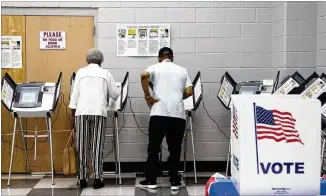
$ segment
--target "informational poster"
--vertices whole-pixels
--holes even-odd
[[[324,88],[326,88],[326,84],[325,83],[322,79],[318,78],[310,87],[301,94],[303,99],[310,98],[317,98],[322,94],[320,93],[324,92]]]
[[[297,82],[292,78],[289,78],[282,86],[273,93],[275,95],[280,95],[284,94],[283,95],[287,94],[294,88],[299,86]]]
[[[223,103],[224,105],[228,107],[231,100],[231,96],[234,89],[234,88],[230,82],[228,81],[226,77],[224,77],[221,85],[220,91],[218,92],[218,96]]]
[[[117,24],[117,56],[157,56],[160,48],[165,47],[170,47],[170,24],[147,25],[137,24],[132,25],[124,24]]]
[[[7,107],[7,108],[11,108],[12,100],[13,100],[14,90],[9,84],[6,79],[5,81],[4,79],[3,83],[1,95],[1,99]]]
[[[20,36],[2,36],[1,45],[1,68],[22,68],[22,37]]]
[[[66,49],[66,33],[62,31],[41,31],[40,34],[40,49],[45,49],[58,50],[62,50]]]

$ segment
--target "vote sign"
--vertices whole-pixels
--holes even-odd
[[[40,49],[54,49],[59,50],[66,49],[66,33],[62,31],[41,31],[40,34]]]
[[[296,96],[270,96],[248,95],[232,95],[231,116],[231,152],[232,156],[231,161],[231,172],[232,180],[237,190],[240,195],[318,195],[320,191],[320,182],[321,120],[320,116],[321,108],[321,104],[319,100],[315,99],[304,100]]]

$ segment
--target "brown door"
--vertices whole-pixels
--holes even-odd
[[[1,36],[21,36],[22,38],[21,48],[22,48],[22,69],[1,69],[1,77],[7,72],[12,78],[16,83],[24,82],[26,77],[26,55],[25,51],[26,47],[25,42],[25,16],[1,16]],[[14,120],[11,113],[8,112],[5,107],[1,103],[1,130],[2,134],[1,159],[2,162],[1,167],[1,172],[6,174],[9,170],[9,164],[11,149],[12,135],[5,135],[13,132],[13,128]],[[21,163],[25,163],[25,157],[23,147],[23,143],[21,139],[20,135],[17,134],[15,142],[15,151],[13,159],[13,172],[26,172],[26,165]],[[25,127],[25,121],[23,121],[24,125]]]
[[[83,16],[26,16],[26,81],[35,81],[54,82],[58,79],[59,72],[63,72],[61,92],[64,94],[60,98],[57,108],[52,118],[53,142],[54,164],[55,172],[62,172],[62,158],[63,150],[68,139],[69,133],[64,131],[70,130],[71,125],[69,116],[71,111],[68,107],[69,101],[70,78],[73,72],[86,65],[86,58],[87,50],[94,47],[93,31],[94,21],[93,17]],[[45,138],[39,138],[37,145],[37,153],[36,162],[34,159],[34,148],[29,151],[29,159],[32,172],[50,172],[50,164],[49,145]],[[66,50],[40,50],[40,31],[62,31],[66,32]],[[36,119],[28,119],[27,125],[28,129],[33,131],[37,120],[39,131],[45,130],[45,122],[43,117]],[[27,139],[27,144],[28,148],[32,147],[34,142],[33,139]],[[14,167],[12,172],[19,172],[18,167]],[[21,165],[25,165],[25,162],[20,162]],[[20,161],[24,158],[22,153]],[[41,136],[46,133],[40,132]],[[16,141],[21,139],[17,137]],[[7,168],[8,164],[3,167]]]

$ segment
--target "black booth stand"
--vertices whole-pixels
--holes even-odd
[[[17,130],[17,119],[19,119],[21,136],[24,146],[26,165],[29,171],[30,169],[27,150],[26,138],[34,138],[35,146],[34,156],[34,160],[36,160],[37,138],[49,138],[50,157],[51,161],[51,167],[52,185],[54,185],[54,165],[53,160],[52,137],[52,129],[51,118],[56,108],[59,99],[62,79],[62,73],[60,72],[58,79],[56,83],[40,82],[29,82],[18,84],[15,83],[7,72],[2,79],[2,86],[1,93],[2,91],[1,101],[7,110],[13,114],[14,120],[14,128],[12,136],[11,151],[9,174],[8,181],[7,185],[10,186],[13,158],[15,142],[15,138]],[[37,124],[37,120],[35,126],[35,134],[33,135],[26,134],[26,130],[23,130],[22,122],[22,118],[45,118],[47,133],[43,135],[38,135]]]
[[[127,72],[122,83],[117,83],[117,85],[120,91],[120,94],[117,100],[115,101],[108,97],[107,99],[108,101],[108,109],[107,107],[108,112],[113,112],[112,121],[113,134],[106,134],[105,137],[112,137],[113,139],[114,156],[115,160],[115,171],[113,172],[103,172],[103,174],[113,174],[118,173],[119,183],[120,184],[122,184],[121,175],[121,170],[120,151],[119,131],[120,131],[118,124],[118,117],[120,112],[124,111],[127,101],[129,90],[129,72]],[[71,78],[71,93],[73,92],[72,91],[76,74],[74,72]],[[77,182],[78,184],[79,177],[78,175]],[[109,121],[109,118],[106,119]]]

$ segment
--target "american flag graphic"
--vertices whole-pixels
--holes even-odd
[[[285,141],[287,143],[293,143],[297,142],[303,144],[304,144],[301,140],[298,132],[295,128],[296,118],[295,120],[290,112],[283,112],[276,110],[267,110],[262,107],[258,106],[254,106],[256,107],[256,113],[257,139],[260,140],[265,139],[269,139],[273,140],[277,142]]]
[[[238,117],[236,108],[233,106],[233,115],[232,120],[233,118],[232,123],[232,129],[234,134],[237,140],[238,138]]]

